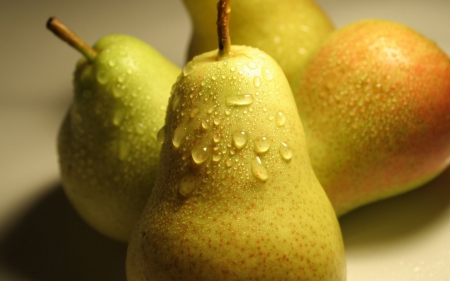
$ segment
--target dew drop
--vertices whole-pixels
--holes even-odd
[[[228,108],[225,110],[225,113],[228,117],[231,113],[231,110],[232,109]]]
[[[231,158],[228,158],[225,162],[225,166],[228,168],[232,167],[233,163]]]
[[[214,118],[214,121],[213,121],[216,126],[219,125],[220,125],[221,121],[219,118]]]
[[[121,84],[117,84],[116,86],[113,86],[112,90],[114,97],[119,98],[123,96],[126,88],[127,87]]]
[[[165,126],[164,126],[158,131],[157,136],[157,140],[159,143],[163,143],[165,139]]]
[[[222,154],[219,152],[220,153],[215,153],[213,156],[213,162],[215,163],[219,162],[222,158]]]
[[[210,128],[210,125],[208,120],[204,119],[202,120],[202,124],[201,124],[203,129],[206,130]]]
[[[119,126],[122,122],[124,118],[126,111],[124,110],[116,110],[114,113],[112,122],[115,126]]]
[[[286,143],[282,142],[281,143],[279,151],[281,156],[284,160],[289,161],[291,160],[292,156],[293,153],[291,148]]]
[[[201,164],[205,162],[208,158],[210,155],[210,153],[209,148],[203,145],[199,145],[199,146],[194,147],[191,152],[192,158],[196,164]]]
[[[233,65],[230,69],[232,73],[233,72],[236,71],[236,67],[234,66]]]
[[[213,81],[217,80],[217,76],[214,75],[211,77]]]
[[[181,124],[175,129],[174,134],[172,140],[173,145],[177,148],[179,148],[181,144],[185,141],[187,134],[187,128],[185,124]]]
[[[257,86],[257,88],[261,86],[261,78],[258,76],[254,76],[253,83],[256,88]]]
[[[239,149],[243,148],[246,144],[248,140],[248,136],[246,132],[242,130],[243,131],[238,131],[234,133],[232,137],[234,146],[238,149]]]
[[[215,134],[213,137],[214,144],[215,143],[219,143],[221,140],[221,136],[219,134]]]
[[[118,77],[118,81],[119,83],[123,83],[125,81],[125,77],[122,75]]]
[[[96,76],[98,83],[103,84],[101,85],[105,85],[108,81],[108,72],[102,69],[98,71]]]
[[[256,138],[254,141],[255,146],[254,149],[256,153],[261,154],[266,153],[269,149],[271,145],[271,144],[270,140],[266,137],[264,136],[263,136]]]
[[[254,177],[264,182],[267,181],[267,180],[269,176],[267,170],[262,164],[261,159],[258,157],[256,157],[251,163],[251,171]]]
[[[270,81],[274,78],[274,76],[271,70],[265,66],[264,66],[261,71],[262,71],[262,75],[265,80]]]
[[[254,102],[254,98],[252,94],[245,94],[243,95],[235,95],[227,97],[226,102],[227,105],[230,106],[244,106],[252,104]]]
[[[190,117],[193,118],[198,114],[199,110],[199,108],[196,108],[192,109],[192,110],[190,114]]]
[[[192,64],[188,63],[183,69],[183,75],[186,76],[190,75],[194,70],[195,69]]]
[[[286,121],[286,118],[283,112],[281,111],[276,114],[276,118],[275,119],[276,125],[280,127],[284,125]]]
[[[257,64],[254,62],[252,61],[248,63],[248,67],[253,70],[257,68]]]
[[[197,182],[197,181],[196,177],[192,174],[191,175],[190,173],[186,175],[181,179],[179,187],[179,193],[184,197],[188,197],[192,194],[195,189]]]

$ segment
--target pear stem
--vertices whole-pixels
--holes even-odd
[[[78,36],[66,26],[58,19],[54,17],[50,17],[46,23],[46,27],[51,31],[58,37],[73,47],[77,50],[91,62],[93,62],[97,56],[98,52],[86,43]]]
[[[231,47],[231,42],[229,32],[229,28],[230,10],[231,12],[230,5],[230,0],[219,0],[217,7],[218,14],[217,27],[219,45],[219,49],[218,58],[219,60],[227,58],[229,56]]]

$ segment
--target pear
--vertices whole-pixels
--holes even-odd
[[[368,19],[355,22],[336,31],[311,58],[299,75],[299,84],[294,94],[300,115],[304,123],[307,142],[312,164],[318,178],[328,195],[338,215],[342,215],[360,206],[402,193],[422,185],[442,172],[450,162],[450,59],[435,43],[403,24],[377,19]]]
[[[47,24],[50,30],[73,46],[84,55],[77,63],[74,78],[74,97],[58,135],[59,163],[63,187],[67,196],[81,216],[94,228],[108,237],[122,241],[128,241],[132,229],[140,214],[151,191],[156,173],[161,144],[157,139],[158,130],[164,125],[165,112],[172,85],[181,71],[151,47],[139,39],[125,35],[109,35],[101,38],[92,49],[57,19],[52,17]]]
[[[246,45],[255,47],[267,53],[276,60],[286,74],[289,82],[293,84],[297,73],[308,57],[324,40],[334,29],[332,22],[319,5],[313,0],[246,0],[233,2],[233,14],[230,23],[230,32],[233,36],[233,43],[239,45]],[[193,32],[188,52],[188,59],[216,48],[216,30],[214,24],[216,20],[214,10],[217,0],[183,0],[192,20]]]
[[[159,170],[153,191],[129,242],[127,256],[127,280],[302,280],[345,280],[346,271],[343,242],[336,215],[313,171],[308,157],[303,131],[290,87],[282,70],[270,56],[255,48],[230,44],[224,32],[219,32],[221,48],[197,56],[186,65],[173,88],[166,116],[165,137],[160,156]],[[224,1],[219,4],[221,30],[227,21],[228,2]]]

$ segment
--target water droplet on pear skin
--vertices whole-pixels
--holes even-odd
[[[101,69],[97,72],[96,76],[98,83],[103,84],[101,85],[105,85],[108,81],[109,80],[108,77],[108,72],[102,69]]]
[[[124,160],[128,157],[130,149],[128,142],[124,140],[120,140],[119,143],[119,159],[123,161]]]
[[[203,163],[209,158],[210,154],[209,148],[203,145],[199,145],[199,146],[194,147],[191,152],[192,158],[196,164],[201,164]]]
[[[292,157],[293,153],[291,148],[290,147],[290,146],[283,142],[281,142],[279,151],[282,158],[287,161],[290,161]]]
[[[234,146],[238,149],[240,149],[242,148],[246,145],[248,140],[248,136],[246,132],[242,130],[240,131],[236,131],[232,136]]]
[[[188,132],[185,124],[181,124],[175,129],[174,134],[172,140],[173,145],[177,148],[179,148],[181,144],[185,141]]]
[[[119,126],[122,122],[126,113],[126,111],[124,110],[116,110],[114,113],[112,122],[115,126]]]
[[[261,70],[263,78],[267,81],[269,81],[273,80],[274,76],[272,72],[268,67],[264,66]]]
[[[191,74],[195,69],[195,67],[193,67],[193,64],[188,63],[183,69],[182,71],[184,76],[187,76]]]
[[[261,154],[266,153],[269,149],[271,145],[271,144],[270,140],[266,137],[264,136],[260,136],[254,140],[254,149],[256,153]]]
[[[184,197],[188,197],[191,196],[195,189],[197,184],[197,180],[195,176],[194,175],[189,173],[189,174],[186,175],[181,179],[179,187],[179,191],[180,195]]]
[[[286,121],[286,118],[283,112],[281,111],[280,111],[276,114],[275,119],[276,125],[280,127],[284,125]]]
[[[251,162],[251,171],[254,177],[261,181],[266,182],[269,176],[267,169],[262,165],[262,163],[261,158],[257,157]]]
[[[227,97],[226,102],[227,105],[230,106],[246,106],[251,104],[254,103],[254,98],[252,94],[245,94],[243,95],[235,95]]]
[[[157,136],[157,140],[159,143],[163,143],[165,139],[165,126],[164,126],[158,131]]]
[[[259,88],[261,85],[261,78],[259,76],[255,76],[253,79],[253,83],[256,88]]]

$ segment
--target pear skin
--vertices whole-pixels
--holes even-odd
[[[131,231],[141,212],[151,191],[152,184],[155,179],[161,143],[157,141],[157,132],[164,124],[165,113],[172,85],[181,71],[151,47],[140,40],[126,35],[110,35],[102,38],[95,44],[94,49],[97,53],[92,61],[86,58],[79,59],[74,76],[74,99],[59,131],[58,140],[59,163],[63,187],[68,197],[80,215],[94,228],[106,236],[122,241],[128,241]]]
[[[321,7],[313,0],[242,0],[233,2],[232,15],[230,21],[230,33],[233,38],[233,44],[252,46],[264,51],[277,61],[285,73],[291,84],[299,70],[308,57],[324,40],[334,29],[333,24]],[[183,0],[191,18],[193,26],[193,32],[188,52],[189,61],[195,56],[217,48],[217,38],[215,25],[216,19],[215,8],[218,0]]]
[[[200,55],[187,64],[173,89],[168,108],[158,174],[153,191],[130,239],[127,256],[127,281],[150,280],[325,280],[334,281],[345,280],[346,273],[344,249],[340,228],[334,211],[312,169],[308,155],[302,126],[288,81],[277,63],[261,50],[243,46],[232,46],[228,58],[218,59],[217,50]]]
[[[450,161],[450,59],[436,44],[410,28],[398,23],[374,19],[355,22],[336,31],[311,58],[301,72],[298,87],[294,92],[297,105],[303,122],[312,164],[318,178],[328,195],[338,215],[342,215],[362,205],[406,192],[421,185],[435,177],[447,167]]]

